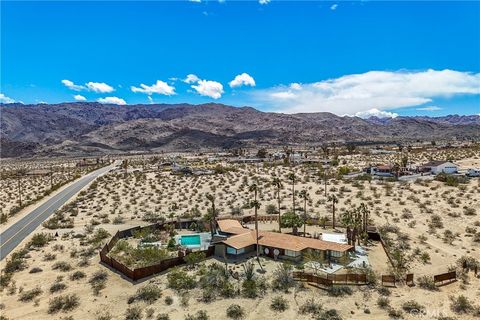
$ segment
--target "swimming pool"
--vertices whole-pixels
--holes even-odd
[[[195,234],[193,235],[181,235],[180,238],[180,244],[184,246],[196,246],[194,247],[200,246],[201,242],[201,239],[199,234]]]
[[[211,240],[211,234],[208,232],[204,232],[202,233],[189,234],[179,235],[175,236],[176,243],[184,247],[191,249],[198,249],[205,250],[209,247]]]

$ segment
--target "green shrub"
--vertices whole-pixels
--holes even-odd
[[[86,274],[82,271],[76,271],[70,275],[70,280],[72,280],[73,281],[82,279],[86,277]]]
[[[243,308],[240,305],[236,304],[232,304],[227,308],[226,313],[227,317],[234,320],[241,319],[245,316],[245,312]]]
[[[173,298],[170,296],[166,296],[165,299],[165,304],[168,305],[169,305],[173,304]]]
[[[333,286],[329,288],[328,293],[331,296],[336,297],[340,297],[346,295],[352,295],[353,293],[353,289],[347,286]]]
[[[75,294],[69,294],[71,295],[66,294],[68,295],[59,296],[55,297],[49,301],[49,305],[48,312],[50,314],[55,313],[61,311],[70,311],[77,307],[79,304],[79,299],[77,295]]]
[[[48,244],[48,242],[52,240],[52,237],[49,235],[45,233],[38,233],[34,235],[33,234],[32,238],[28,244],[29,247],[41,248]]]
[[[404,302],[402,305],[402,309],[408,313],[411,313],[412,311],[417,313],[424,310],[425,308],[424,306],[413,300],[411,300]]]
[[[55,281],[50,287],[49,291],[51,292],[49,293],[54,293],[65,290],[67,287],[68,286],[64,283],[59,281]]]
[[[38,287],[32,289],[31,290],[25,291],[22,292],[19,297],[19,301],[26,302],[32,301],[33,299],[42,294],[43,291]]]
[[[302,314],[309,314],[314,315],[318,314],[322,311],[322,307],[321,304],[317,303],[313,298],[309,298],[305,303],[300,306],[299,311]]]
[[[271,309],[278,312],[283,312],[288,309],[288,301],[284,298],[280,296],[277,296],[273,298],[271,303],[270,306]]]
[[[436,286],[434,281],[433,278],[426,276],[422,276],[417,279],[417,282],[420,288],[421,288],[432,291],[438,291],[438,287]]]
[[[385,297],[382,296],[377,299],[377,304],[380,308],[385,309],[390,306],[390,300],[386,297]]]
[[[63,272],[66,272],[71,270],[72,268],[70,264],[64,261],[57,261],[52,267],[53,270],[59,270]]]
[[[128,307],[126,310],[125,315],[125,320],[138,320],[142,319],[142,310],[140,307],[136,306],[132,307]]]
[[[170,320],[170,318],[168,314],[166,313],[161,313],[163,314],[158,314],[156,318],[156,320]]]
[[[188,290],[192,289],[196,287],[196,282],[194,277],[189,275],[184,271],[179,269],[180,268],[175,268],[170,271],[167,276],[168,286],[170,288],[178,291],[183,290]]]
[[[460,314],[464,314],[468,313],[473,310],[473,306],[471,302],[465,296],[461,295],[456,298],[452,297],[451,298],[451,303],[450,307],[453,312]]]
[[[138,289],[135,295],[135,300],[140,300],[148,303],[151,304],[157,300],[161,297],[162,293],[160,288],[153,284],[149,284],[144,287]]]
[[[98,295],[101,290],[105,288],[107,279],[108,279],[108,275],[105,271],[101,270],[96,272],[95,272],[90,279],[89,282],[93,290],[95,295]]]

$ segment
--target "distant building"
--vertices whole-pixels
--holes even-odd
[[[367,173],[369,173],[373,175],[387,177],[392,177],[394,176],[393,169],[394,169],[392,165],[386,165],[382,164],[382,165],[373,166],[366,169]]]
[[[445,161],[438,161],[434,160],[436,161],[431,161],[420,166],[418,169],[421,172],[429,172],[433,174],[445,173],[449,174],[458,173],[458,166],[451,162]]]

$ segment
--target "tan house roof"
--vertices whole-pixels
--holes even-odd
[[[282,249],[296,251],[301,251],[305,249],[312,249],[325,251],[327,250],[343,252],[353,248],[351,245],[303,237],[280,233],[272,232],[259,231],[259,244],[263,246],[267,246]],[[222,242],[227,245],[236,249],[244,248],[251,245],[256,244],[255,237],[255,230],[251,230],[247,233],[239,234],[228,238]]]
[[[220,231],[227,233],[234,234],[239,235],[237,234],[242,234],[250,232],[250,229],[246,228],[243,227],[238,220],[230,219],[226,219],[222,220],[217,220],[218,228],[219,226]]]

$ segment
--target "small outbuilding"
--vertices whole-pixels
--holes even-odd
[[[445,173],[449,174],[458,173],[458,166],[455,164],[451,162],[447,161],[438,161],[434,160],[436,161],[431,161],[420,166],[419,169],[420,172],[429,172],[433,174]]]

